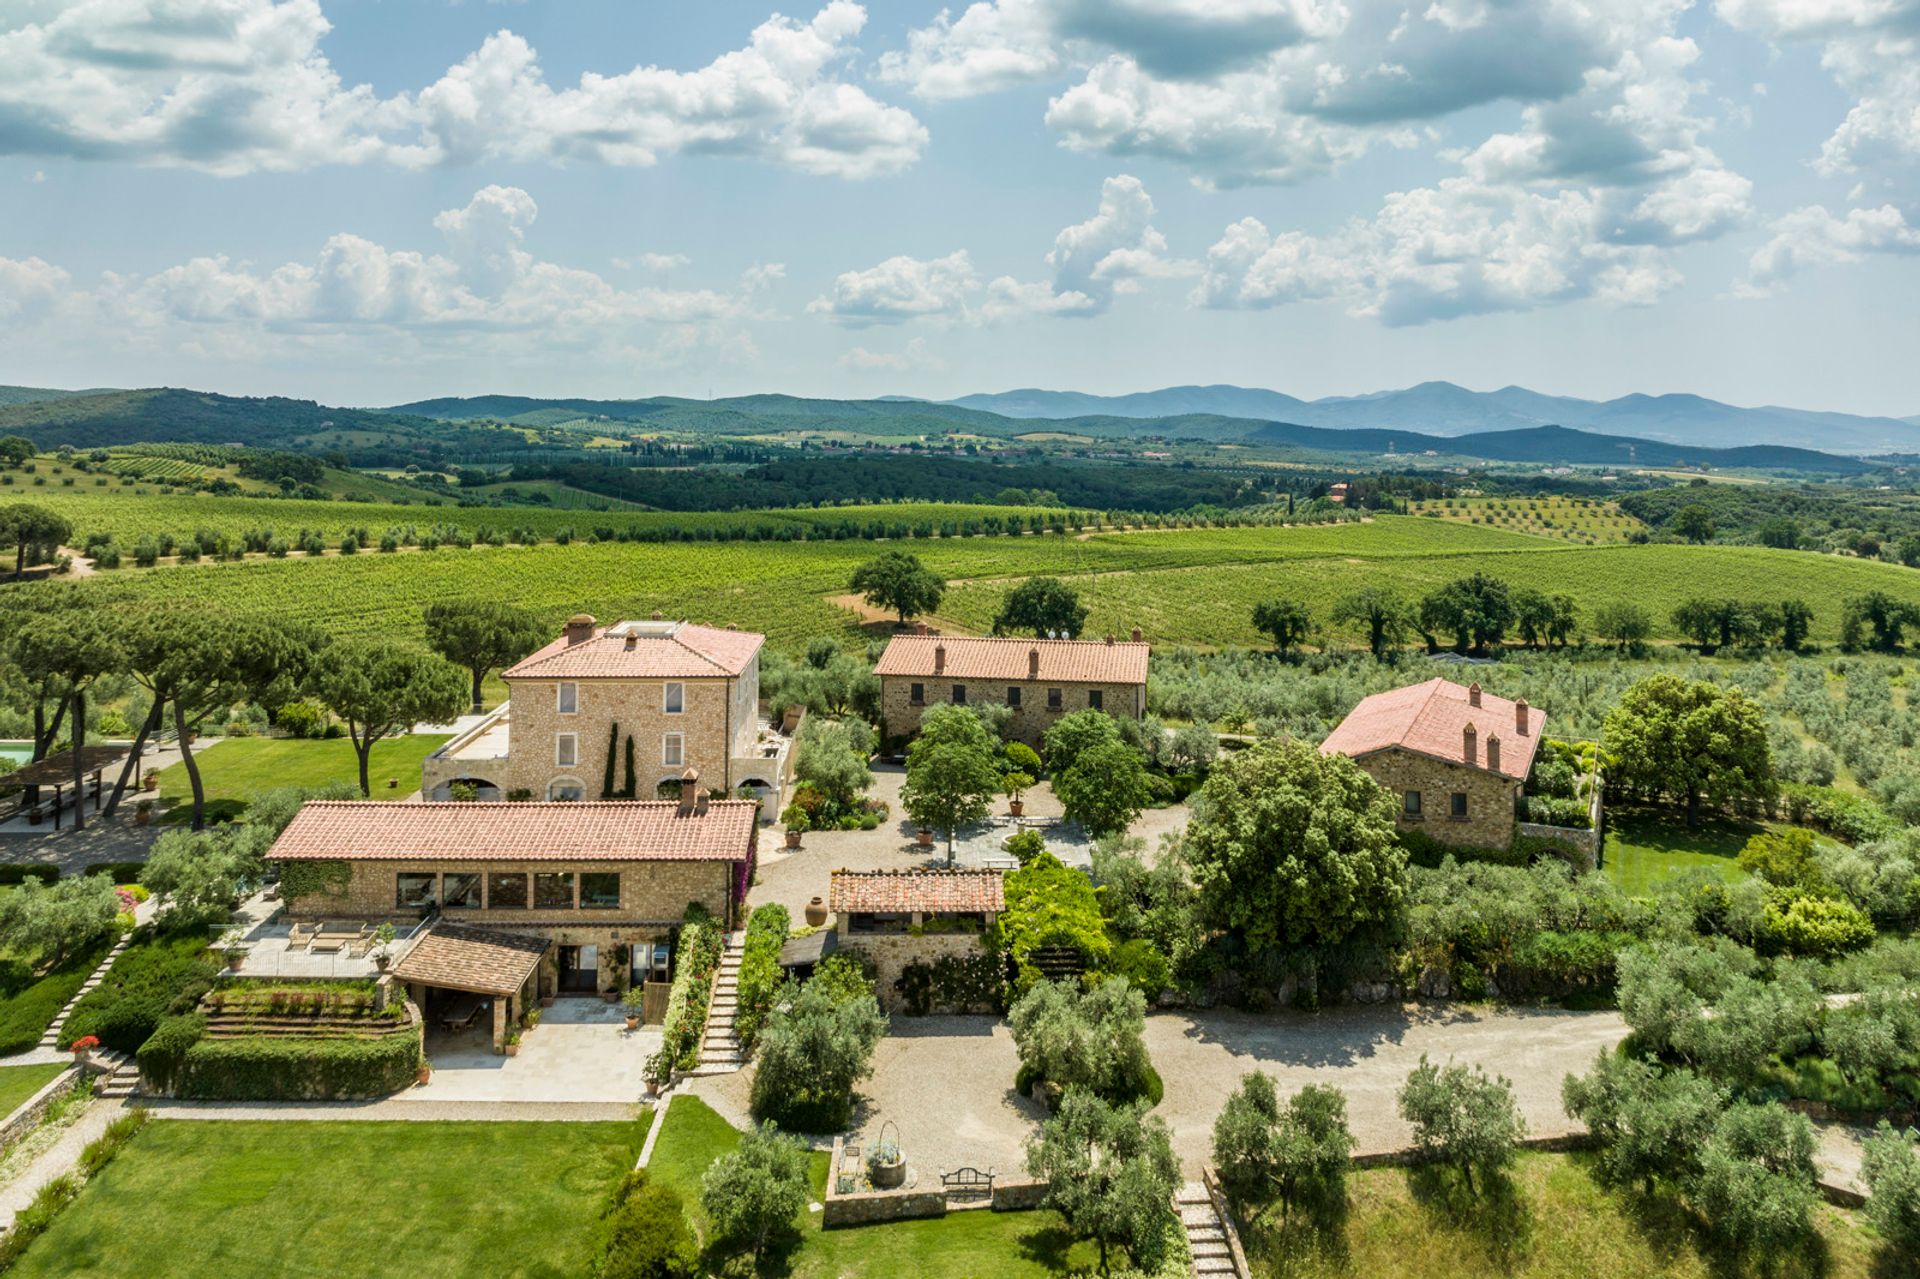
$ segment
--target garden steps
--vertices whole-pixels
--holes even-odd
[[[1186,1235],[1193,1274],[1197,1276],[1235,1276],[1246,1279],[1236,1257],[1227,1225],[1220,1216],[1213,1198],[1202,1182],[1187,1182],[1176,1192],[1173,1202]]]
[[[83,983],[72,999],[65,1005],[50,1023],[38,1044],[41,1049],[58,1050],[61,1032],[74,1009],[83,998],[100,985],[105,975],[128,945],[130,933],[122,936],[114,945],[96,968]]]
[[[111,1068],[95,1085],[96,1096],[108,1099],[125,1099],[136,1095],[140,1089],[140,1072],[137,1062],[131,1055],[106,1050],[97,1054],[97,1059],[108,1064]]]
[[[698,1075],[731,1073],[740,1069],[746,1059],[736,1034],[738,1010],[738,975],[743,953],[745,935],[742,930],[728,933],[709,1002],[707,1019],[703,1032],[698,1064],[692,1073]]]

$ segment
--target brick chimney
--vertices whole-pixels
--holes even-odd
[[[637,650],[637,635],[629,633],[624,638],[624,646],[625,650],[631,652]]]
[[[1037,679],[1039,675],[1040,661],[1040,653],[1037,646],[1030,648],[1028,667],[1028,679]]]
[[[1112,646],[1115,642],[1115,637],[1112,632],[1105,633],[1105,644],[1108,646]]]
[[[700,797],[703,793],[698,786],[699,775],[696,768],[689,766],[684,770],[681,780],[681,792],[677,812],[682,817],[694,815],[700,806]]]
[[[1516,732],[1523,737],[1529,734],[1529,709],[1528,704],[1524,698],[1515,702]]]
[[[1141,628],[1136,625],[1131,628],[1130,635],[1131,642],[1137,643],[1141,642],[1143,637]]]
[[[660,621],[664,620],[664,614],[660,611],[656,610],[651,613],[651,620],[656,621]]]
[[[571,646],[592,639],[596,623],[594,618],[589,614],[581,613],[571,617],[565,625],[564,634],[567,645]]]
[[[1476,681],[1468,686],[1468,700],[1470,705],[1476,708],[1482,706],[1482,688]]]
[[[1478,764],[1477,731],[1474,725],[1470,722],[1463,729],[1463,758],[1469,764]]]
[[[1500,738],[1496,735],[1491,735],[1488,740],[1486,750],[1487,769],[1494,771],[1498,771],[1500,767]]]
[[[944,672],[946,661],[946,650],[943,644],[936,644],[933,652],[934,658],[933,673],[937,675]]]

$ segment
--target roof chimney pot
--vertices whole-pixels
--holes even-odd
[[[1516,732],[1523,737],[1529,734],[1529,709],[1527,701],[1523,698],[1515,703]]]
[[[695,814],[700,792],[698,785],[698,770],[690,766],[683,772],[681,780],[681,789],[677,811],[678,815],[683,817]]]
[[[651,613],[651,620],[656,621],[664,620],[664,614],[660,611],[656,610]]]
[[[1478,760],[1477,741],[1477,731],[1474,725],[1470,722],[1463,728],[1463,751],[1465,761],[1470,764],[1477,764]]]
[[[1106,645],[1111,646],[1115,643],[1115,637],[1112,632],[1107,632],[1105,635],[1105,641]]]
[[[1029,679],[1037,679],[1039,675],[1040,663],[1040,652],[1036,645],[1035,647],[1030,648],[1028,665]]]
[[[596,621],[592,615],[581,613],[573,616],[565,623],[564,634],[566,645],[571,646],[593,638]]]
[[[627,651],[631,652],[637,650],[637,636],[633,634],[629,634],[625,636],[624,646]]]
[[[1468,700],[1470,705],[1474,707],[1480,707],[1482,703],[1482,688],[1476,681],[1468,686]]]
[[[933,654],[934,658],[933,670],[936,675],[944,672],[946,661],[946,650],[944,644],[936,644]]]
[[[1486,753],[1487,765],[1489,770],[1498,771],[1500,767],[1500,740],[1497,735],[1489,736]]]
[[[1143,637],[1141,628],[1136,625],[1131,628],[1130,635],[1131,642],[1138,643],[1142,641]]]

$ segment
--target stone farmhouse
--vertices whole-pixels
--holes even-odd
[[[670,936],[694,901],[731,926],[741,917],[757,854],[757,804],[750,800],[710,800],[693,773],[679,801],[603,802],[308,802],[266,855],[280,867],[286,918],[293,926],[388,921],[415,937],[394,970],[423,1010],[455,993],[491,997],[497,1043],[530,999],[568,994],[595,994],[670,976]]]
[[[456,736],[423,762],[423,794],[430,799],[449,799],[455,783],[471,783],[482,800],[516,798],[546,800],[651,799],[676,795],[684,771],[695,768],[710,787],[732,794],[744,785],[777,807],[787,768],[789,739],[767,720],[759,703],[760,634],[659,618],[600,627],[589,614],[572,617],[560,637],[502,672],[510,698],[476,726]]]
[[[1143,718],[1150,647],[1135,628],[1130,641],[1033,639],[1017,637],[971,637],[922,634],[893,636],[874,670],[881,682],[883,737],[891,740],[915,735],[926,707],[936,705],[1002,704],[1013,709],[1009,735],[1033,745],[1065,714],[1094,708],[1116,717]]]
[[[1512,845],[1516,827],[1516,806],[1542,736],[1546,715],[1523,700],[1511,701],[1484,693],[1477,682],[1465,687],[1438,677],[1423,683],[1373,695],[1362,700],[1322,743],[1321,752],[1346,754],[1396,798],[1400,830],[1420,830],[1439,842],[1462,846],[1504,849]]]
[[[902,1004],[895,984],[908,965],[918,961],[930,965],[947,956],[964,957],[980,952],[983,934],[1005,908],[1003,877],[999,870],[966,870],[854,871],[838,869],[831,872],[828,903],[836,918],[832,949],[855,947],[874,963],[876,992],[883,1008],[891,1010]]]

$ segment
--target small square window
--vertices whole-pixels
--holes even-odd
[[[1103,709],[1103,692],[1099,690],[1089,690],[1087,696],[1089,709],[1098,710]]]
[[[1468,815],[1468,797],[1466,793],[1460,792],[1451,793],[1450,801],[1451,805],[1450,814],[1453,819],[1466,819]]]
[[[1406,791],[1403,798],[1403,814],[1409,818],[1418,818],[1422,816],[1422,800],[1420,791]]]
[[[570,768],[577,766],[577,735],[572,733],[563,733],[556,736],[555,763],[558,767]]]
[[[1047,692],[1047,709],[1057,711],[1063,708],[1063,691],[1058,688],[1049,688]]]
[[[911,683],[909,693],[910,704],[917,705],[925,704],[925,692],[923,683]]]
[[[476,873],[449,873],[443,876],[442,893],[442,904],[444,908],[479,909],[482,905],[481,884],[482,876]]]
[[[951,691],[951,702],[956,705],[965,705],[967,701],[967,689],[965,685],[954,684]]]
[[[572,909],[574,905],[574,874],[569,872],[557,873],[535,873],[534,878],[535,909],[549,910]]]
[[[564,682],[558,684],[556,690],[556,702],[557,712],[561,714],[575,714],[578,709],[578,687],[576,683]]]
[[[402,909],[419,909],[433,907],[436,903],[436,891],[438,876],[431,873],[398,873],[396,877],[396,907]]]
[[[663,695],[663,711],[668,714],[680,714],[684,712],[684,683],[665,683]]]
[[[585,790],[579,783],[560,781],[551,784],[548,791],[549,799],[556,802],[579,802],[585,798]]]
[[[1009,687],[1007,691],[1006,704],[1012,708],[1019,708],[1021,704],[1021,694],[1022,690],[1018,687]]]
[[[580,874],[580,896],[581,906],[587,908],[617,908],[620,904],[620,875],[615,872],[593,872]]]
[[[677,733],[663,734],[662,765],[667,766],[679,767],[685,764],[684,749],[684,735]]]
[[[488,876],[487,903],[489,909],[525,909],[528,904],[528,876],[524,873],[493,873]]]

